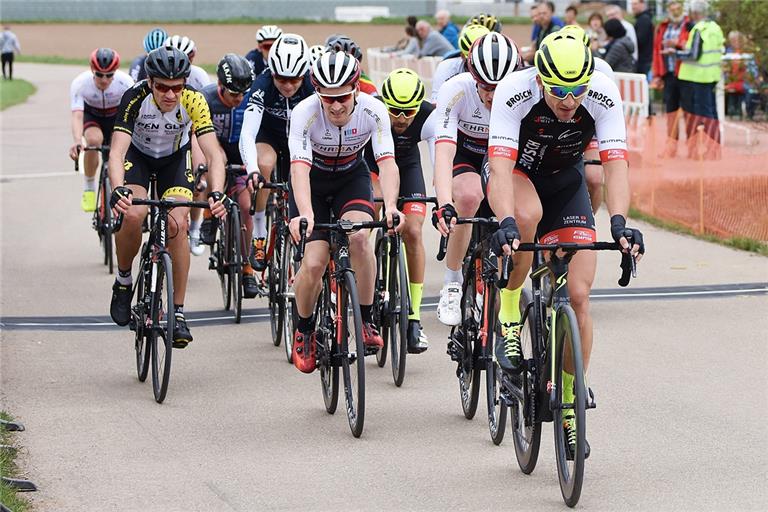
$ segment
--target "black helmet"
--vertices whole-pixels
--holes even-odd
[[[251,86],[255,77],[253,69],[249,61],[243,57],[234,53],[229,53],[224,55],[218,64],[216,73],[219,81],[224,87],[234,92],[246,92]]]
[[[362,50],[360,48],[352,39],[345,35],[336,35],[328,38],[326,42],[327,48],[331,51],[342,51],[354,57],[358,62],[362,62],[363,56]]]
[[[169,46],[164,46],[151,51],[147,56],[144,66],[148,77],[169,79],[188,78],[190,74],[191,64],[186,54],[180,50]]]

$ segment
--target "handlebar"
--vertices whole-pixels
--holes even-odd
[[[487,226],[494,228],[498,227],[498,220],[494,217],[489,218],[477,217],[468,217],[464,218],[456,218],[456,225],[465,224],[475,224]],[[437,257],[437,261],[443,261],[446,255],[448,240],[449,236],[441,236]]]
[[[110,147],[109,145],[102,145],[98,146],[85,146],[80,148],[80,151],[94,151],[105,152],[105,153],[109,151]],[[78,153],[78,158],[74,162],[74,171],[79,173],[79,151]]]
[[[437,207],[438,205],[436,197],[430,196],[402,196],[397,198],[397,207],[399,211],[405,203],[422,203],[427,204],[432,203]],[[383,203],[384,199],[380,197],[374,197],[374,203]]]
[[[210,207],[209,202],[199,201],[178,201],[171,198],[167,198],[165,199],[156,200],[146,199],[133,199],[131,203],[136,206],[154,206],[163,209],[170,209],[178,207],[203,208],[209,209]],[[121,228],[124,216],[124,214],[120,213],[112,227],[112,233],[118,232]]]
[[[376,229],[381,228],[388,229],[389,227],[386,221],[354,221],[342,219],[334,223],[319,223],[314,225],[313,231],[333,231],[345,234],[365,229]],[[303,258],[306,241],[306,236],[307,224],[306,219],[301,219],[299,228],[300,232],[300,238],[297,247],[297,251],[294,257],[294,261],[299,262]],[[393,220],[396,227],[398,221]]]
[[[254,182],[254,190],[251,194],[249,212],[250,215],[254,215],[256,210],[256,198],[259,190],[264,189],[280,190],[284,192],[288,192],[289,188],[287,183],[283,182],[265,182],[263,178],[260,177],[258,188]],[[252,182],[255,180],[251,177],[257,173],[253,173],[247,178]]]

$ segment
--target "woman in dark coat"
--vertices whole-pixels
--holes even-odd
[[[612,68],[616,72],[634,73],[635,69],[635,62],[633,56],[634,44],[630,38],[626,35],[626,31],[619,19],[608,19],[604,25],[604,29],[608,38],[608,42],[604,49],[604,54],[602,57]]]

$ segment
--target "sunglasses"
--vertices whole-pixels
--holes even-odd
[[[95,71],[94,73],[95,77],[100,78],[111,78],[113,77],[115,73],[114,72],[106,73]]]
[[[259,46],[261,50],[263,50],[267,51],[272,47],[274,43],[272,42],[267,43],[263,42],[259,44]]]
[[[544,87],[548,94],[560,100],[565,100],[570,93],[574,99],[578,99],[587,94],[589,88],[589,84],[573,86],[562,86],[550,85],[543,83]]]
[[[273,78],[277,81],[283,83],[289,83],[294,85],[300,83],[303,79],[303,77],[288,77],[277,75],[273,75]]]
[[[181,93],[185,86],[185,84],[180,84],[172,86],[153,81],[152,84],[155,89],[161,93],[166,93],[169,91],[173,91],[175,95]]]
[[[494,84],[486,84],[479,82],[478,81],[477,86],[484,91],[488,92],[492,92],[496,90],[496,85]]]
[[[245,95],[245,91],[239,92],[241,91],[237,91],[224,87],[221,89],[229,95],[234,97],[241,96]]]
[[[402,109],[388,106],[387,108],[389,113],[396,118],[401,116],[407,119],[409,119],[417,115],[419,111],[419,108],[414,108]]]
[[[317,94],[323,102],[330,105],[335,102],[344,103],[350,100],[354,95],[354,91],[350,92],[336,95],[330,95],[318,93]]]

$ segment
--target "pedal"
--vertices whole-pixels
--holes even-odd
[[[588,394],[586,407],[587,409],[591,409],[596,408],[596,404],[594,396],[592,389],[588,387],[587,390]]]
[[[365,356],[369,356],[377,354],[380,349],[380,348],[377,347],[367,346],[365,348]]]
[[[214,256],[210,256],[209,259],[209,264],[208,269],[211,270],[216,270],[217,268],[217,262],[215,257]]]

